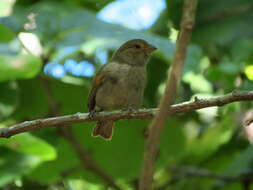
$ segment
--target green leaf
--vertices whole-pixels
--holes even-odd
[[[148,80],[147,85],[145,89],[144,102],[144,107],[154,107],[158,104],[157,95],[158,88],[160,84],[166,80],[167,76],[167,70],[169,66],[168,64],[164,64],[164,60],[160,58],[157,56],[153,56],[150,60],[148,65],[147,66]]]
[[[231,56],[233,61],[240,64],[241,65],[242,63],[240,62],[245,62],[245,61],[250,64],[252,64],[251,59],[252,61],[253,54],[252,56],[253,42],[252,38],[247,38],[239,41],[236,41],[232,47],[231,48]]]
[[[30,172],[27,176],[28,177],[34,181],[36,181],[43,184],[48,184],[56,182],[56,181],[61,179],[64,172],[66,172],[70,171],[74,168],[79,167],[77,168],[81,167],[78,159],[72,147],[63,139],[59,137],[58,136],[57,142],[54,146],[54,147],[57,151],[57,158],[54,160],[48,161],[41,164],[36,168]],[[86,170],[82,170],[82,167],[81,169],[82,172],[87,172]]]
[[[237,64],[232,62],[229,60],[225,58],[224,57],[222,61],[219,65],[220,71],[225,74],[232,75],[239,74],[240,70],[240,65]]]
[[[249,145],[246,149],[240,152],[229,165],[225,171],[224,173],[230,176],[241,176],[239,175],[244,174],[250,171],[251,166],[252,168],[253,154],[253,146]]]
[[[67,5],[71,6],[75,5],[76,6],[89,8],[90,10],[97,11],[101,9],[109,3],[113,1],[114,0],[84,0],[86,1],[80,0],[65,0],[60,3],[68,4]],[[16,2],[16,6],[20,6],[25,7],[26,5],[26,7],[34,5],[34,1],[32,0],[20,0]],[[56,0],[52,0],[56,2],[58,1]]]
[[[200,74],[196,74],[191,71],[190,71],[186,73],[185,74],[183,77],[183,81],[189,84],[191,88],[192,91],[196,93],[211,93],[212,91],[212,87],[210,82],[204,78],[204,76]]]
[[[200,67],[199,63],[203,55],[202,50],[196,45],[189,45],[189,49],[188,47],[187,52],[186,63],[185,63],[183,72],[185,75],[185,73],[190,71],[193,72],[199,73],[201,68]]]
[[[205,159],[212,155],[219,147],[229,142],[229,141],[232,137],[233,133],[235,129],[235,123],[233,123],[233,118],[231,118],[229,114],[228,116],[223,118],[223,120],[219,123],[213,126],[208,128],[203,135],[199,138],[195,139],[190,143],[187,151],[193,162],[197,161],[197,162]]]
[[[72,114],[78,112],[83,112],[87,111],[87,104],[86,104],[88,97],[89,87],[84,84],[78,85],[74,84],[66,83],[67,81],[64,82],[57,80],[52,79],[50,82],[51,82],[51,88],[54,96],[57,103],[61,105],[61,112],[64,114]]]
[[[0,24],[0,43],[6,43],[12,40],[13,38],[14,40],[15,35],[11,29],[2,24]]]
[[[12,16],[4,17],[0,17],[0,23],[5,26],[12,30],[16,35],[19,32],[24,31],[24,25],[26,21],[27,23],[27,19],[26,15],[27,17],[28,12],[25,12],[23,8],[22,11],[17,11],[17,13],[13,14],[10,15]]]
[[[186,149],[186,140],[185,135],[183,129],[180,125],[182,125],[181,121],[178,119],[173,119],[171,118],[166,124],[162,135],[161,142],[160,150],[159,163],[161,168],[164,168],[164,164],[165,165],[169,163],[177,163],[184,154]]]
[[[41,82],[40,79],[36,78],[34,79],[24,80],[20,80],[18,81],[19,91],[19,104],[14,114],[13,112],[13,117],[17,120],[22,120],[25,118],[33,118],[40,117],[40,118],[47,114],[48,114],[49,110],[48,105],[47,98]]]
[[[233,10],[235,10],[239,8],[243,8],[252,6],[252,1],[248,0],[242,1],[238,1],[234,0],[232,1],[220,0],[219,5],[213,6],[213,0],[205,0],[200,2],[198,9],[200,13],[198,17],[199,19],[199,23],[203,23],[196,26],[195,31],[193,34],[193,39],[199,43],[204,45],[208,43],[212,43],[213,42],[220,45],[228,45],[233,44],[235,40],[239,40],[248,37],[252,38],[253,31],[252,22],[252,17],[253,13],[250,10],[242,12],[241,14],[233,14]],[[227,11],[232,13],[227,15],[223,13]],[[247,30],[243,30],[243,28],[247,28]],[[222,15],[219,18],[218,15]]]
[[[8,80],[21,78],[24,79],[32,78],[38,74],[41,68],[41,60],[37,57],[30,55],[7,56],[1,55],[0,55],[0,81],[4,81]]]
[[[235,71],[235,68],[238,68],[238,66],[232,66],[236,63],[233,63],[233,65],[228,65],[226,62],[224,66],[214,65],[212,65],[208,70],[206,78],[214,85],[219,85],[222,90],[224,93],[228,93],[235,89],[235,85],[234,82],[237,76],[233,73],[235,72],[238,73],[239,71],[240,70]],[[225,71],[223,73],[221,70],[221,69]],[[232,80],[233,82],[231,82]]]
[[[0,169],[1,173],[0,178],[0,187],[2,187],[7,184],[18,178],[20,178],[23,174],[27,173],[32,169],[38,165],[39,161],[38,157],[34,156],[27,155],[13,151],[3,147],[0,147],[1,148],[0,155]]]
[[[0,83],[0,119],[1,120],[5,118],[11,114],[13,113],[17,106],[18,102],[18,93],[17,84],[14,82],[9,82],[3,83],[4,82]]]
[[[44,161],[45,160],[52,160],[56,158],[56,152],[54,148],[43,140],[31,135],[32,134],[27,133],[23,133],[15,136],[10,139],[3,139],[0,141],[0,145],[3,145],[9,148],[22,153],[30,155],[36,156],[40,159]]]

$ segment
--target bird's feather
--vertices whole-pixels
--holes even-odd
[[[88,99],[88,106],[89,112],[91,112],[95,109],[96,103],[96,94],[98,89],[99,89],[106,79],[107,76],[105,75],[106,73],[101,71],[104,69],[105,65],[102,67],[101,67],[94,79],[92,83],[92,87],[89,94]]]

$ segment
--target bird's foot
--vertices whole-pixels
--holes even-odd
[[[88,116],[89,118],[93,118],[96,112],[96,110],[91,110],[93,111],[90,111]]]
[[[93,118],[96,114],[104,110],[101,109],[99,110],[94,110],[90,111],[88,116],[89,118]]]
[[[121,109],[121,111],[126,111],[127,112],[134,113],[138,111],[139,110],[132,107],[128,107],[126,108]]]

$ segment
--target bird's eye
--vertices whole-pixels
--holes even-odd
[[[138,49],[142,47],[141,46],[137,44],[133,46]]]

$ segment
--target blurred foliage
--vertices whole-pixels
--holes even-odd
[[[126,40],[134,38],[142,38],[157,46],[159,50],[152,57],[148,66],[148,83],[145,93],[144,104],[145,108],[156,107],[163,92],[168,71],[175,49],[175,43],[168,36],[178,29],[182,10],[182,0],[167,1],[167,7],[161,14],[152,28],[146,31],[135,31],[118,25],[106,23],[96,18],[96,13],[111,2],[111,0],[65,0],[61,1],[35,0],[17,0],[13,4],[11,15],[0,18],[0,127],[7,127],[12,124],[27,120],[55,115],[72,114],[78,112],[87,112],[86,103],[92,77],[78,77],[69,73],[61,78],[54,78],[43,71],[45,64],[56,62],[63,65],[67,59],[72,59],[78,62],[84,59],[89,61],[97,70],[101,65],[101,61],[97,57],[102,50],[110,57],[113,50]],[[174,178],[178,174],[169,170],[171,166],[181,167],[186,166],[205,168],[213,172],[228,176],[240,176],[252,173],[253,149],[243,136],[241,125],[241,118],[253,104],[249,103],[235,103],[219,108],[210,108],[195,112],[178,115],[170,119],[162,137],[155,177],[155,187],[160,188],[177,190],[186,189],[225,189],[230,190],[241,189],[241,184],[237,182],[231,183],[219,180],[190,177],[183,177],[174,183],[164,186],[169,180]],[[202,97],[210,97],[227,93],[236,90],[251,90],[253,75],[253,5],[251,0],[221,0],[215,3],[211,0],[201,0],[198,7],[196,25],[193,34],[192,42],[188,50],[187,60],[184,71],[176,102],[187,101],[195,96]],[[49,128],[18,135],[9,139],[0,139],[0,189],[62,189],[89,190],[108,189],[106,183],[94,173],[81,167],[80,159],[67,141],[56,128]],[[141,170],[145,137],[144,133],[150,121],[146,120],[117,121],[113,140],[108,142],[90,136],[91,130],[94,123],[73,124],[72,131],[83,147],[103,170],[118,184],[124,189],[133,189]],[[21,32],[33,34],[38,37],[43,49],[41,56],[34,56],[31,50],[27,51],[26,45],[18,37]],[[66,48],[73,48],[72,51],[66,53]]]

